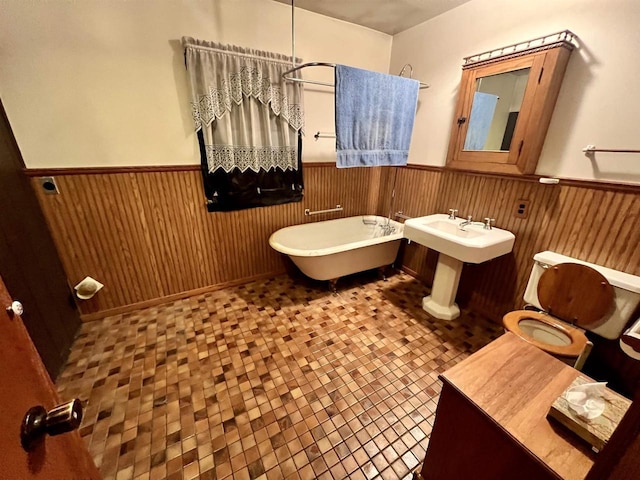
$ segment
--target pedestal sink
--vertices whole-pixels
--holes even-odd
[[[422,308],[437,319],[451,320],[457,318],[461,312],[455,302],[460,276],[464,262],[478,264],[511,252],[515,239],[513,233],[498,228],[486,229],[480,224],[470,224],[461,229],[460,224],[465,221],[461,218],[450,219],[447,214],[435,214],[407,220],[404,225],[404,237],[439,252],[438,260],[431,294],[423,299]]]

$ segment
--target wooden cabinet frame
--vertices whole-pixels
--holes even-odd
[[[549,125],[573,44],[568,42],[562,42],[524,53],[513,54],[463,67],[463,73],[451,133],[447,158],[447,166],[456,169],[521,175],[534,173]],[[463,150],[464,146],[477,79],[530,67],[528,80],[509,151]]]

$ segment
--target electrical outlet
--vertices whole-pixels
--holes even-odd
[[[514,212],[514,216],[518,218],[528,218],[530,200],[521,199],[516,201]]]

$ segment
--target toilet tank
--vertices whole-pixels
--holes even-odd
[[[563,263],[576,263],[588,266],[602,274],[612,286],[614,291],[614,304],[605,317],[605,321],[599,326],[589,330],[602,337],[609,339],[618,339],[640,302],[640,277],[590,263],[549,251],[545,251],[534,255],[534,263],[524,296],[525,302],[542,310],[537,294],[538,281],[546,268]]]

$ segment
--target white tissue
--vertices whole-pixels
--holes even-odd
[[[606,382],[589,383],[573,387],[569,389],[565,392],[564,397],[567,401],[570,407],[577,415],[590,420],[600,416],[604,411],[605,405],[604,394]]]

